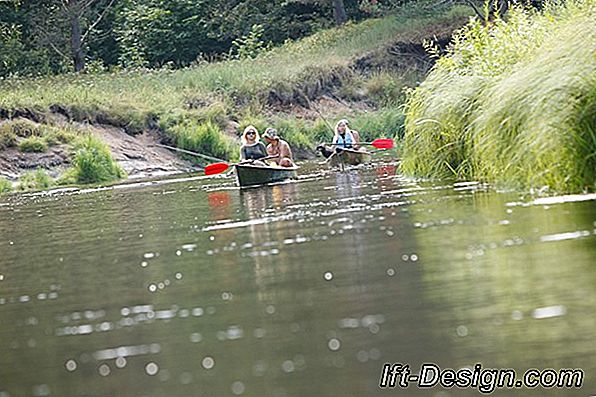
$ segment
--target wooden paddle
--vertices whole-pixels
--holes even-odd
[[[351,144],[356,146],[361,145],[370,145],[378,149],[390,149],[394,147],[394,142],[392,139],[386,138],[380,138],[370,142],[362,142],[355,144]],[[332,143],[325,143],[325,145],[335,145]]]
[[[237,165],[252,163],[256,160],[246,160],[241,162],[229,164],[230,163],[221,162],[208,165],[205,168],[205,175],[213,175],[221,173],[226,171],[230,167]],[[276,158],[280,155],[273,155],[269,156],[263,157],[257,160],[261,161]]]

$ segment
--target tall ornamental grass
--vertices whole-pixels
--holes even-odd
[[[64,184],[88,184],[112,181],[125,177],[125,173],[123,170],[112,157],[109,147],[99,139],[90,134],[80,138],[75,144],[76,152],[73,161],[73,165],[62,177],[59,183]]]
[[[556,191],[572,191],[594,190],[596,179],[596,62],[595,0],[569,0],[565,3],[547,4],[541,13],[516,7],[503,19],[487,24],[474,20],[454,36],[454,43],[446,55],[439,60],[427,78],[408,98],[406,110],[406,130],[402,168],[406,173],[430,177],[455,177],[463,179],[480,179],[526,188],[540,188],[547,186]]]

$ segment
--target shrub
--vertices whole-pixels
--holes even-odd
[[[274,125],[282,139],[286,140],[293,149],[312,149],[313,142],[309,133],[303,121],[293,118],[284,118],[276,121]]]
[[[65,128],[54,128],[50,129],[45,133],[43,137],[47,143],[47,144],[51,146],[59,144],[70,143],[74,141],[76,137],[77,133],[75,129],[71,127],[67,127]]]
[[[53,179],[47,174],[45,170],[40,168],[33,172],[31,171],[26,173],[19,179],[18,190],[22,191],[37,190],[42,190],[50,188],[54,183]]]
[[[231,139],[225,136],[218,126],[210,121],[199,123],[188,120],[170,128],[167,132],[173,137],[178,147],[204,154],[209,154],[216,157],[227,159],[231,157],[236,145]]]
[[[8,180],[2,177],[0,177],[0,195],[11,192],[13,189],[12,184],[13,183]]]
[[[310,129],[309,134],[313,143],[317,144],[322,143],[331,143],[333,139],[334,133],[333,128],[334,126],[330,124],[331,120],[327,122],[320,118],[315,121],[314,125]]]
[[[402,75],[398,76],[392,73],[386,72],[379,72],[372,75],[364,84],[364,88],[369,97],[382,106],[389,106],[403,103],[405,98],[404,89],[407,86]]]
[[[0,127],[3,131],[7,132],[11,132],[15,135],[19,137],[24,137],[39,136],[43,135],[44,127],[27,119],[22,119],[18,119],[10,120],[6,122]]]
[[[268,122],[265,118],[261,116],[257,116],[249,113],[242,118],[239,123],[238,130],[238,134],[241,135],[244,130],[247,126],[252,125],[256,127],[260,134],[264,133],[265,129],[271,125]]]
[[[25,152],[44,152],[48,150],[48,142],[44,138],[37,136],[30,136],[30,137],[23,139],[18,145],[20,151]]]
[[[0,150],[10,147],[14,146],[16,143],[16,134],[9,128],[5,127],[7,123],[3,123],[5,124],[0,125]]]
[[[75,146],[76,151],[73,161],[73,166],[61,179],[61,183],[78,183],[85,184],[102,182],[106,182],[122,178],[126,175],[123,170],[113,159],[108,146],[100,140],[88,134],[87,136],[79,139]]]
[[[404,134],[404,124],[405,116],[402,109],[397,107],[387,107],[374,112],[362,113],[357,114],[350,119],[350,127],[358,131],[362,141],[371,141],[379,137],[401,139]]]

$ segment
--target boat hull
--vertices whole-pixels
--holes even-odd
[[[333,155],[328,158],[327,164],[331,167],[338,167],[342,168],[346,166],[353,166],[367,163],[371,162],[371,154],[367,152],[360,151],[349,149],[343,149],[342,151],[334,153]]]
[[[241,187],[253,186],[284,181],[285,180],[297,178],[297,171],[298,167],[274,167],[250,165],[235,165],[235,167],[238,184]]]

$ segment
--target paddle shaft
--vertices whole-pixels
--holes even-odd
[[[376,139],[372,142],[364,142],[352,143],[351,146],[367,145],[371,145],[376,148],[381,149],[389,149],[393,148],[394,144],[393,140],[388,138],[378,138],[380,139]],[[323,145],[329,145],[336,146],[339,144],[335,143],[326,143]]]
[[[272,155],[256,159],[246,160],[236,163],[228,164],[230,163],[223,162],[207,165],[205,168],[205,175],[213,175],[221,173],[225,171],[232,166],[245,164],[252,163],[255,161],[262,161],[279,157],[279,155]]]
[[[244,160],[240,162],[232,164],[229,165],[231,166],[236,165],[240,165],[254,162],[255,161],[262,161],[271,159],[279,157],[279,154],[275,154],[277,155],[271,155],[257,159]]]
[[[194,152],[166,145],[158,144],[154,144],[154,146],[157,146],[165,148],[183,153],[203,158],[207,160],[221,162],[226,161],[221,159]]]

